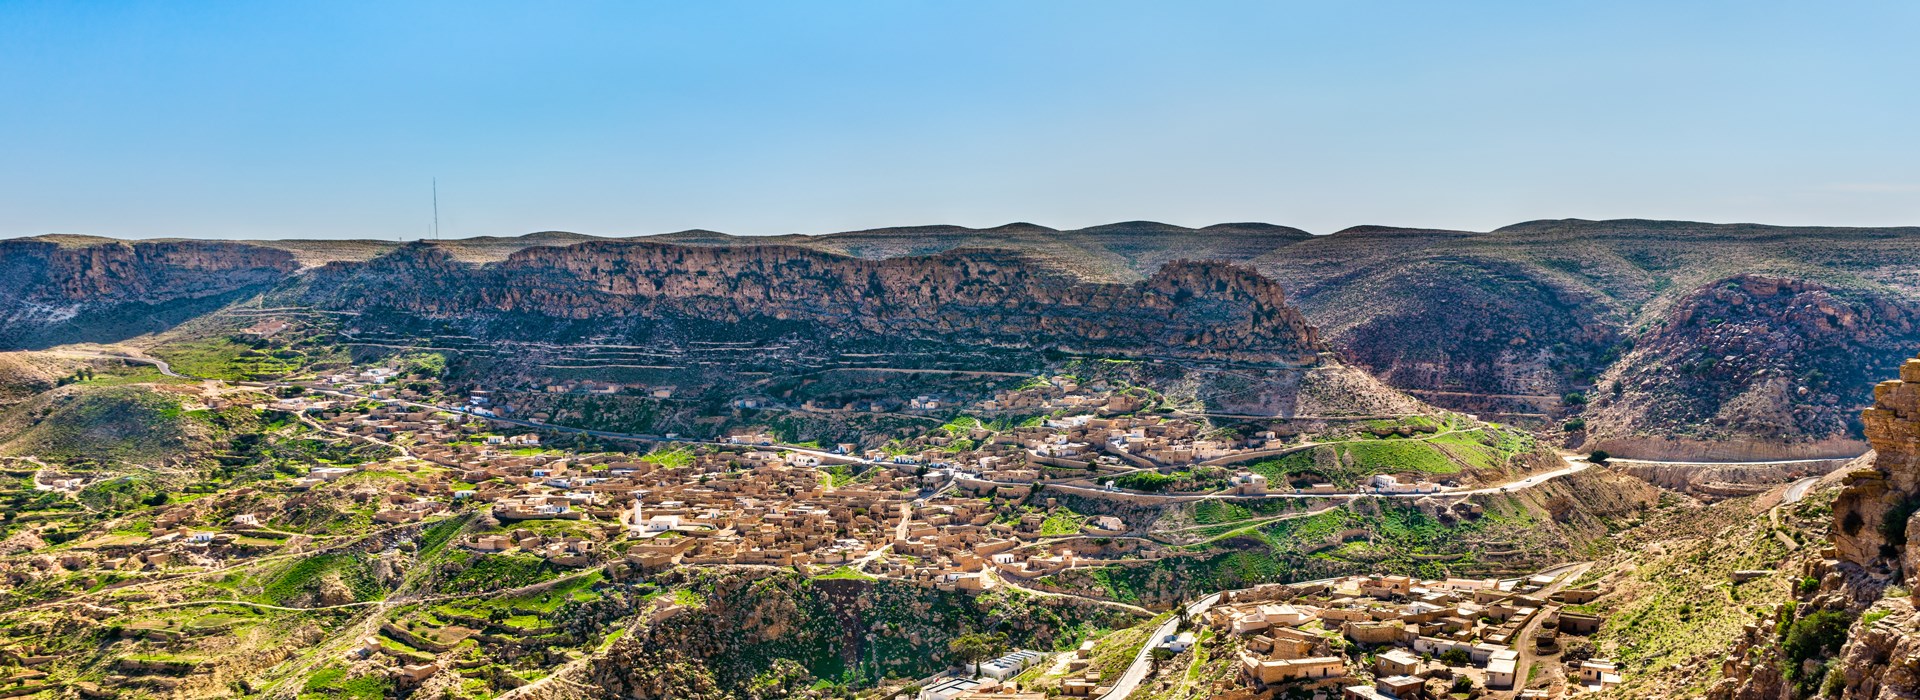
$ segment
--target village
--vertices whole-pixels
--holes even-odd
[[[1192,696],[1223,700],[1310,698],[1317,700],[1433,700],[1456,697],[1488,697],[1548,700],[1607,690],[1622,683],[1620,667],[1607,659],[1593,657],[1583,638],[1597,631],[1604,618],[1568,610],[1601,595],[1597,589],[1569,587],[1582,564],[1518,579],[1464,579],[1426,580],[1394,575],[1360,575],[1293,584],[1270,584],[1216,594],[1186,607],[1155,630],[1126,672],[1108,677],[1092,658],[1099,646],[1093,640],[1058,656],[1024,649],[959,669],[920,690],[912,700],[1039,700],[1052,697],[1125,698],[1141,686],[1170,691],[1205,655],[1229,655],[1237,672]]]
[[[1467,472],[1435,484],[1419,472],[1385,472],[1340,485],[1317,473],[1267,475],[1244,463],[1304,449],[1303,436],[1274,430],[1222,434],[1188,418],[1145,412],[1133,394],[1096,394],[1060,376],[999,393],[986,407],[1047,411],[1035,420],[993,423],[962,417],[917,437],[880,444],[793,445],[765,431],[739,431],[710,440],[661,435],[658,439],[598,440],[583,450],[580,431],[520,418],[491,391],[429,392],[393,367],[371,367],[300,382],[251,387],[183,385],[170,388],[205,411],[245,407],[337,444],[377,451],[374,460],[317,461],[214,498],[160,505],[145,536],[121,533],[85,540],[8,573],[15,584],[74,571],[154,576],[232,566],[259,557],[303,551],[333,535],[305,532],[284,514],[314,506],[364,511],[366,535],[392,530],[383,559],[417,546],[408,533],[455,517],[482,519],[449,544],[474,556],[533,557],[566,570],[624,567],[646,576],[684,565],[785,567],[808,575],[887,579],[935,590],[977,594],[1007,587],[1037,595],[1068,596],[1149,616],[1154,610],[1055,585],[1058,574],[1184,555],[1147,535],[1151,520],[1124,506],[1196,499],[1318,499],[1322,505],[1365,495],[1410,495],[1441,517],[1478,517],[1476,504],[1444,495],[1472,477]],[[1512,688],[1521,658],[1550,648],[1555,631],[1591,630],[1598,621],[1559,609],[1576,591],[1556,591],[1565,581],[1420,580],[1376,576],[1230,592],[1213,609],[1177,617],[1194,625],[1140,647],[1141,656],[1179,656],[1202,638],[1240,637],[1241,683],[1216,689],[1223,700],[1273,697],[1274,688],[1336,688],[1350,699],[1431,697],[1428,687]],[[922,689],[919,700],[1013,700],[1007,680],[1052,656],[1023,650]],[[1117,680],[1062,659],[1053,692],[1069,696],[1106,697]],[[1404,440],[1445,430],[1436,424],[1399,424],[1352,439]],[[443,666],[428,652],[405,658],[395,677],[427,677]],[[1601,659],[1574,668],[1599,687],[1618,679]],[[89,478],[47,470],[47,487],[77,491]],[[1370,671],[1340,649],[1382,649]],[[909,410],[933,411],[942,399],[915,397]],[[1140,602],[1164,610],[1176,601]]]

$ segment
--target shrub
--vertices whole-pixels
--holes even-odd
[[[1156,492],[1164,490],[1178,480],[1174,477],[1150,471],[1140,471],[1124,475],[1114,480],[1116,486],[1126,489],[1150,492]]]
[[[1888,507],[1883,517],[1879,530],[1888,547],[1899,547],[1905,545],[1907,521],[1920,507],[1920,499],[1907,498]]]
[[[1782,638],[1782,649],[1785,655],[1786,666],[1783,670],[1788,678],[1797,679],[1805,661],[1837,651],[1846,640],[1847,632],[1853,621],[1853,616],[1843,611],[1822,610],[1811,613],[1791,623]]]

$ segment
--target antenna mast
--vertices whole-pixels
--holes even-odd
[[[438,215],[437,196],[437,176],[432,180],[433,204],[433,226],[432,231],[434,240],[439,240],[440,236],[440,231]]]

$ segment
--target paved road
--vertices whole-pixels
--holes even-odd
[[[1214,593],[1195,602],[1179,614],[1174,615],[1159,627],[1154,632],[1142,646],[1135,659],[1108,693],[1100,696],[1099,700],[1122,700],[1132,694],[1145,679],[1151,667],[1151,652],[1159,642],[1174,631],[1183,617],[1203,612],[1211,608],[1221,597],[1221,593]]]
[[[1501,493],[1538,486],[1557,478],[1581,472],[1594,466],[1579,456],[1564,455],[1569,466],[1504,483],[1485,487],[1445,489],[1416,493],[1347,492],[1335,493],[1272,493],[1261,495],[1246,495],[1219,493],[1158,494],[1121,490],[1089,485],[1069,483],[1052,483],[1046,488],[1097,496],[1103,493],[1122,493],[1138,499],[1167,503],[1189,502],[1205,500],[1336,499],[1352,500],[1365,497],[1420,499],[1430,496],[1450,497]],[[977,479],[984,482],[1006,485],[1026,485]]]
[[[1807,477],[1792,483],[1787,489],[1781,501],[1781,505],[1790,505],[1803,499],[1811,490],[1823,477]]]
[[[1787,465],[1856,460],[1860,455],[1846,456],[1776,460],[1738,461],[1695,460],[1672,461],[1639,459],[1620,457],[1612,457],[1610,461],[1639,464],[1693,466],[1754,466]]]

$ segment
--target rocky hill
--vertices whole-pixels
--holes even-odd
[[[1615,453],[1687,453],[1689,447],[1671,438],[1695,438],[1695,456],[1738,459],[1740,441],[1757,439],[1775,446],[1774,451],[1807,456],[1854,455],[1867,450],[1857,418],[1875,378],[1893,373],[1914,339],[1920,304],[1902,299],[1866,295],[1817,282],[1741,274],[1703,287],[1676,303],[1601,382],[1610,388],[1597,396],[1587,418],[1591,443]]]
[[[1528,222],[1485,233],[1361,227],[1297,243],[1251,261],[1262,273],[1279,280],[1332,346],[1393,385],[1440,405],[1487,414],[1516,414],[1553,422],[1582,413],[1583,405],[1561,401],[1564,394],[1607,396],[1615,376],[1625,379],[1622,391],[1641,389],[1650,409],[1599,412],[1587,417],[1593,436],[1642,457],[1690,457],[1727,452],[1742,442],[1751,457],[1857,454],[1859,432],[1844,416],[1862,404],[1872,377],[1903,357],[1920,338],[1907,319],[1920,296],[1910,277],[1920,254],[1920,228],[1856,229],[1634,220],[1606,221],[1560,220]],[[1696,369],[1716,344],[1772,345],[1782,343],[1776,361],[1827,386],[1787,386],[1781,411],[1797,417],[1740,419],[1701,429],[1688,420],[1751,404],[1737,399],[1765,383],[1722,371],[1662,383],[1647,368],[1680,365],[1693,356]],[[1747,276],[1775,281],[1744,309],[1720,297]],[[1735,321],[1729,310],[1742,311],[1740,325],[1703,334],[1701,328]],[[1788,335],[1808,331],[1814,340],[1796,345]]]

